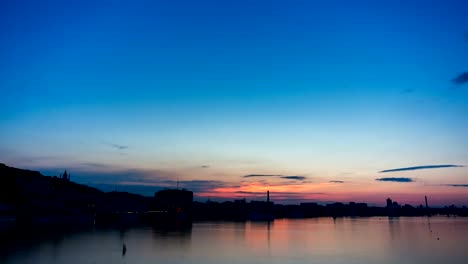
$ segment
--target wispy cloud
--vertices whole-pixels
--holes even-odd
[[[448,168],[463,167],[465,166],[459,165],[446,164],[444,165],[425,165],[419,166],[407,167],[392,169],[383,170],[378,173],[382,173],[395,172],[405,171],[409,171],[427,169]]]
[[[459,187],[468,187],[468,184],[445,184],[444,186]]]
[[[411,178],[398,178],[391,177],[387,178],[378,178],[374,180],[378,181],[393,182],[400,182],[404,183],[409,182],[413,182],[415,181]]]
[[[219,181],[205,180],[196,180],[180,181],[170,180],[152,181],[152,182],[137,180],[133,180],[131,181],[121,181],[116,184],[104,183],[91,183],[91,186],[102,190],[107,192],[116,190],[129,192],[136,193],[147,196],[153,196],[155,192],[165,189],[171,188],[175,188],[179,185],[179,188],[187,189],[194,192],[196,195],[200,193],[212,192],[214,189],[229,186],[231,186],[227,183]]]
[[[78,164],[79,167],[88,168],[93,168],[100,169],[107,168],[105,169],[112,168],[112,166],[107,164],[92,162],[86,162]]]
[[[129,147],[125,145],[113,144],[109,144],[114,148],[115,148],[119,150],[123,150],[128,148]]]
[[[210,168],[210,165],[204,165],[200,166],[202,168],[207,169],[205,168]]]
[[[270,192],[270,194],[271,196],[276,195],[285,195],[298,196],[300,197],[304,195],[303,193],[291,192],[279,192],[275,191],[277,192]],[[264,192],[244,191],[237,191],[234,193],[245,194],[263,195],[267,194]],[[306,194],[316,194],[321,195],[326,193],[323,192],[309,192]]]
[[[304,176],[292,175],[285,175],[267,174],[251,174],[243,176],[243,178],[248,178],[263,177],[267,177],[278,178],[294,180],[303,181],[307,179],[308,178]]]
[[[301,181],[306,179],[306,177],[304,176],[281,176],[280,178],[286,179],[299,180]]]
[[[466,71],[461,73],[451,80],[451,81],[453,84],[458,86],[461,85],[468,83],[468,72]]]
[[[279,175],[263,174],[251,174],[243,176],[245,178],[260,177],[281,177],[284,175]]]
[[[122,169],[124,170],[108,171],[108,172],[96,170],[73,171],[77,176],[80,182],[94,186],[105,191],[110,191],[116,189],[120,191],[127,191],[152,196],[156,191],[167,188],[176,188],[176,187],[188,189],[196,193],[201,193],[210,192],[217,188],[226,187],[237,187],[234,184],[222,181],[214,180],[192,179],[194,180],[175,180],[182,177],[176,173],[170,171],[158,170]]]
[[[179,185],[181,188],[185,188],[195,192],[195,193],[202,192],[208,192],[213,190],[214,189],[228,186],[232,188],[231,184],[222,181],[212,180],[187,180],[185,181],[181,181],[180,180]]]
[[[53,167],[44,167],[39,170],[47,175],[55,175],[60,172],[65,168],[75,176],[74,180],[79,183],[97,185],[95,184],[121,185],[128,183],[139,184],[151,186],[159,185],[162,186],[176,186],[176,179],[181,179],[182,177],[179,173],[169,170],[155,169],[123,168],[116,165],[92,162],[83,162],[85,163],[69,164],[67,166]]]
[[[336,180],[332,180],[328,182],[332,183],[344,183],[344,181]]]

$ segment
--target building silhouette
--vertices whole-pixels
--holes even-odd
[[[193,198],[193,191],[174,189],[168,189],[166,190],[162,190],[155,193],[154,200],[155,210],[161,213],[164,213],[165,217],[170,220],[176,220],[187,221],[191,219]]]
[[[388,198],[386,200],[386,206],[387,208],[391,208],[393,204],[392,203],[392,199]]]
[[[71,177],[71,174],[67,173],[67,170],[65,170],[63,174],[60,174],[60,179],[64,180],[65,181],[69,182]]]

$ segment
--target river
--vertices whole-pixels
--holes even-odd
[[[278,219],[273,222],[198,222],[187,228],[164,229],[151,227],[142,227],[126,229],[92,229],[63,234],[44,235],[27,239],[20,235],[0,238],[2,242],[0,263],[9,264],[80,264],[121,263],[136,264],[159,263],[202,263],[206,264],[253,263],[263,264],[270,263],[399,263],[465,263],[468,258],[468,218],[454,217],[422,217],[404,218],[371,217],[369,218],[342,218]]]

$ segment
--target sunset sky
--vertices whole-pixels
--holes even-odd
[[[72,180],[108,191],[115,190],[152,195],[156,189],[181,187],[193,190],[197,200],[264,199],[266,190],[270,190],[273,201],[282,203],[352,201],[383,205],[388,196],[401,203],[422,204],[426,194],[433,205],[468,205],[468,1],[173,1],[6,1],[0,3],[0,162],[15,167],[38,170],[47,175],[57,175],[65,169],[71,172]]]

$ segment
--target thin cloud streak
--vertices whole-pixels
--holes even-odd
[[[111,146],[119,150],[123,150],[128,148],[128,146],[124,145],[115,144],[111,144]]]
[[[264,177],[269,177],[276,178],[289,179],[294,180],[303,181],[307,179],[308,178],[304,176],[292,175],[284,175],[266,174],[251,174],[243,176],[243,178],[247,178]]]
[[[142,180],[137,179],[130,181],[121,181],[114,184],[106,183],[93,183],[89,185],[91,186],[107,192],[116,190],[136,193],[147,196],[153,196],[155,192],[161,190],[175,188],[178,184],[179,188],[191,190],[196,194],[211,192],[215,189],[228,186],[235,186],[225,182],[220,181],[208,180],[190,180],[184,181],[166,180],[162,180],[149,182]]]
[[[301,181],[306,179],[306,177],[304,176],[281,176],[280,178],[286,179],[299,180]]]
[[[344,181],[336,180],[332,180],[328,182],[333,183],[341,183],[339,184],[344,183]]]
[[[379,171],[379,173],[397,172],[404,171],[409,171],[427,169],[448,168],[465,167],[461,165],[443,164],[445,165],[427,165],[408,167],[398,168],[394,169],[390,169]]]
[[[251,174],[243,176],[243,178],[261,177],[280,177],[283,175],[278,175],[262,174]]]
[[[392,177],[388,178],[378,178],[374,180],[378,181],[393,182],[399,182],[404,183],[409,182],[413,182],[415,181],[411,178],[397,178]]]
[[[289,192],[271,192],[270,194],[271,196],[278,195],[285,195],[298,196],[305,195],[303,194],[305,193]],[[265,195],[265,192],[246,191],[237,191],[233,193],[244,194],[263,195]],[[322,195],[327,193],[321,192],[307,192],[306,194]]]
[[[458,187],[468,187],[468,184],[446,184],[442,186]]]

